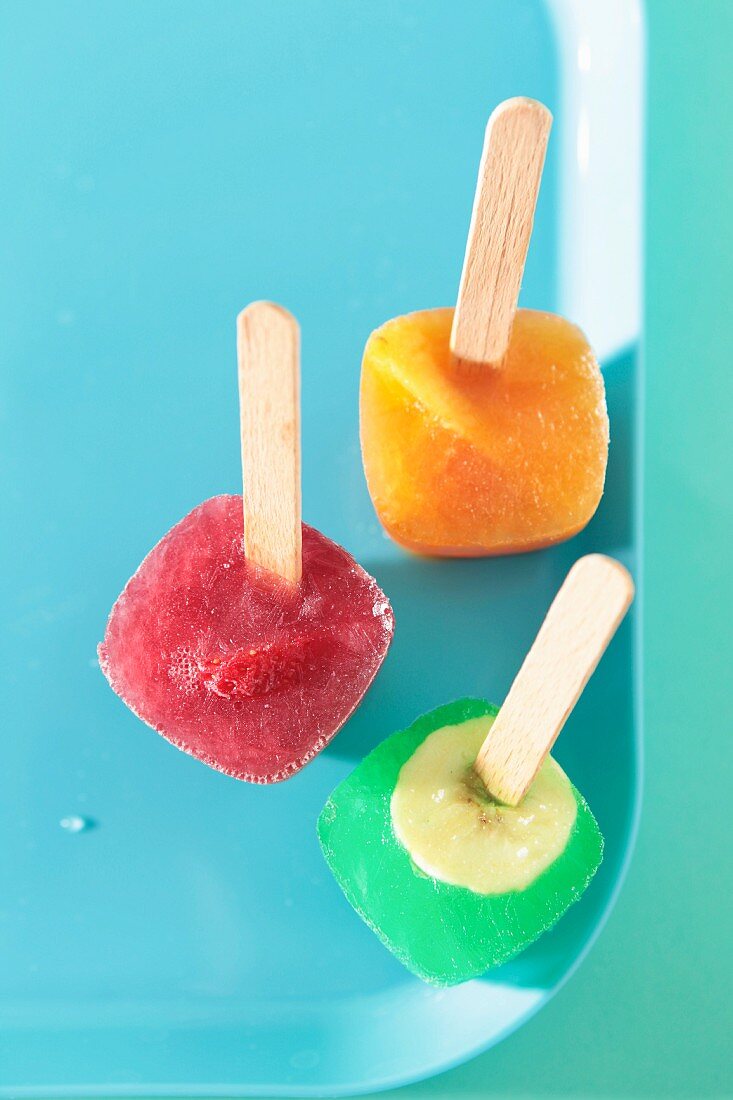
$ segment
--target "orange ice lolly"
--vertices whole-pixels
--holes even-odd
[[[583,333],[568,321],[554,314],[516,308],[551,121],[549,110],[535,100],[513,99],[501,104],[489,119],[457,306],[414,313],[388,322],[369,337],[363,359],[360,404],[362,454],[370,493],[382,525],[397,542],[416,552],[446,556],[496,555],[536,549],[567,539],[582,529],[594,514],[603,492],[609,435],[604,386],[598,363]]]

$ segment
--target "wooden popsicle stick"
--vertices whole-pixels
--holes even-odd
[[[507,350],[519,295],[552,120],[551,112],[537,100],[519,97],[504,101],[493,112],[487,125],[450,342],[452,354],[463,362],[497,365],[501,363]]]
[[[300,442],[300,336],[298,323],[288,311],[270,302],[254,302],[239,314],[237,321],[238,371],[243,488],[244,550],[247,558],[280,577],[290,586],[297,586],[301,579],[302,556]]]
[[[634,595],[634,583],[627,570],[615,559],[594,553],[579,559],[572,567],[551,606],[540,630],[479,753],[474,767],[490,794],[501,802],[516,806],[524,797],[631,603]]]

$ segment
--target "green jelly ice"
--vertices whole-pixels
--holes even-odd
[[[454,985],[476,977],[514,957],[556,923],[569,906],[581,896],[602,861],[603,840],[597,824],[583,796],[573,787],[578,812],[564,851],[524,889],[487,896],[428,876],[414,865],[409,854],[394,835],[389,804],[402,767],[428,735],[444,726],[498,713],[498,708],[483,700],[464,699],[440,707],[418,718],[411,726],[390,736],[368,755],[332,793],[318,819],[318,836],[328,865],[352,906],[402,964],[424,981],[440,986]]]

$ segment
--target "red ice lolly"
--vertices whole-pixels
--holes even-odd
[[[243,780],[262,783],[281,781],[300,769],[330,741],[357,706],[378,671],[392,638],[393,618],[389,602],[377,584],[346,551],[300,520],[298,360],[298,328],[290,314],[268,303],[255,303],[240,315],[238,329],[244,496],[218,496],[205,501],[172,528],[147,556],[114,605],[99,652],[101,667],[115,691],[133,712],[178,747],[216,769]]]

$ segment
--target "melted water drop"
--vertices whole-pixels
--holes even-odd
[[[75,834],[87,831],[95,826],[92,819],[79,815],[68,815],[59,820],[59,824],[62,829],[68,833]]]

